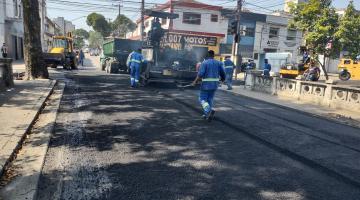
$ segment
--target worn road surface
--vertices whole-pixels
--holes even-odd
[[[211,123],[203,121],[200,116],[196,90],[184,90],[168,89],[154,86],[136,89],[129,89],[129,79],[127,75],[107,75],[93,67],[84,67],[77,71],[66,72],[63,80],[66,84],[54,135],[51,141],[41,177],[38,194],[38,200],[72,199],[76,200],[105,199],[161,199],[165,200],[180,199],[278,199],[291,200],[310,199],[343,200],[360,199],[360,130],[354,128],[250,99],[236,96],[219,91],[216,98],[217,118]]]

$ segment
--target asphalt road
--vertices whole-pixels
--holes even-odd
[[[65,72],[66,87],[56,124],[55,133],[51,141],[41,177],[38,194],[38,200],[59,199],[248,199],[347,199],[360,199],[360,130],[326,120],[271,105],[266,103],[232,95],[218,91],[216,100],[217,114],[215,121],[209,123],[201,119],[196,90],[185,90],[167,89],[156,86],[136,89],[129,89],[129,79],[127,75],[107,75],[93,67],[84,67],[77,71]]]

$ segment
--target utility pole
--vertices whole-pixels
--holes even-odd
[[[236,66],[240,66],[242,61],[241,57],[240,46],[241,31],[242,31],[240,26],[241,14],[243,2],[243,0],[237,0],[236,18],[236,24],[237,22],[236,30],[236,34],[235,32],[234,37],[232,53],[233,58],[237,58],[234,60],[236,61],[235,64]]]
[[[146,40],[144,38],[144,33],[145,27],[144,22],[145,8],[144,9],[145,5],[145,0],[141,0],[141,24],[140,31],[141,37],[141,41],[142,41]]]
[[[119,17],[121,13],[121,9],[122,5],[121,7],[122,0],[120,0],[119,2],[118,13]]]

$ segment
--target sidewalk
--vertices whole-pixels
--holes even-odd
[[[304,112],[309,114],[323,117],[329,119],[335,120],[339,122],[358,127],[360,127],[359,123],[360,121],[360,112],[354,112],[356,111],[351,112],[337,109],[330,108],[304,102],[298,101],[294,99],[281,97],[267,94],[259,92],[250,91],[249,89],[244,89],[244,85],[238,86],[233,86],[233,90],[226,90],[227,87],[223,84],[220,90],[238,95],[256,100],[265,102],[301,112]]]
[[[29,129],[34,122],[36,118],[55,85],[56,81],[46,80],[37,80],[35,81],[15,81],[15,87],[5,92],[0,92],[0,123],[1,127],[0,132],[0,174],[3,174],[4,167],[13,155],[17,148],[19,148],[22,140]]]

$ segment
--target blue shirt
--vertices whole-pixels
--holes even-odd
[[[137,52],[133,52],[132,54],[131,52],[130,61],[130,66],[139,67],[144,60],[143,55]]]
[[[198,75],[202,80],[201,90],[215,90],[218,88],[219,82],[219,78],[220,78],[225,81],[226,74],[225,76],[225,71],[223,65],[223,63],[212,58],[205,60],[201,65],[199,70]]]
[[[265,63],[264,70],[272,71],[271,70],[271,64],[267,63]]]
[[[235,66],[233,62],[229,59],[227,59],[224,61],[224,65],[225,71],[227,74],[232,74],[234,70],[234,66]]]

